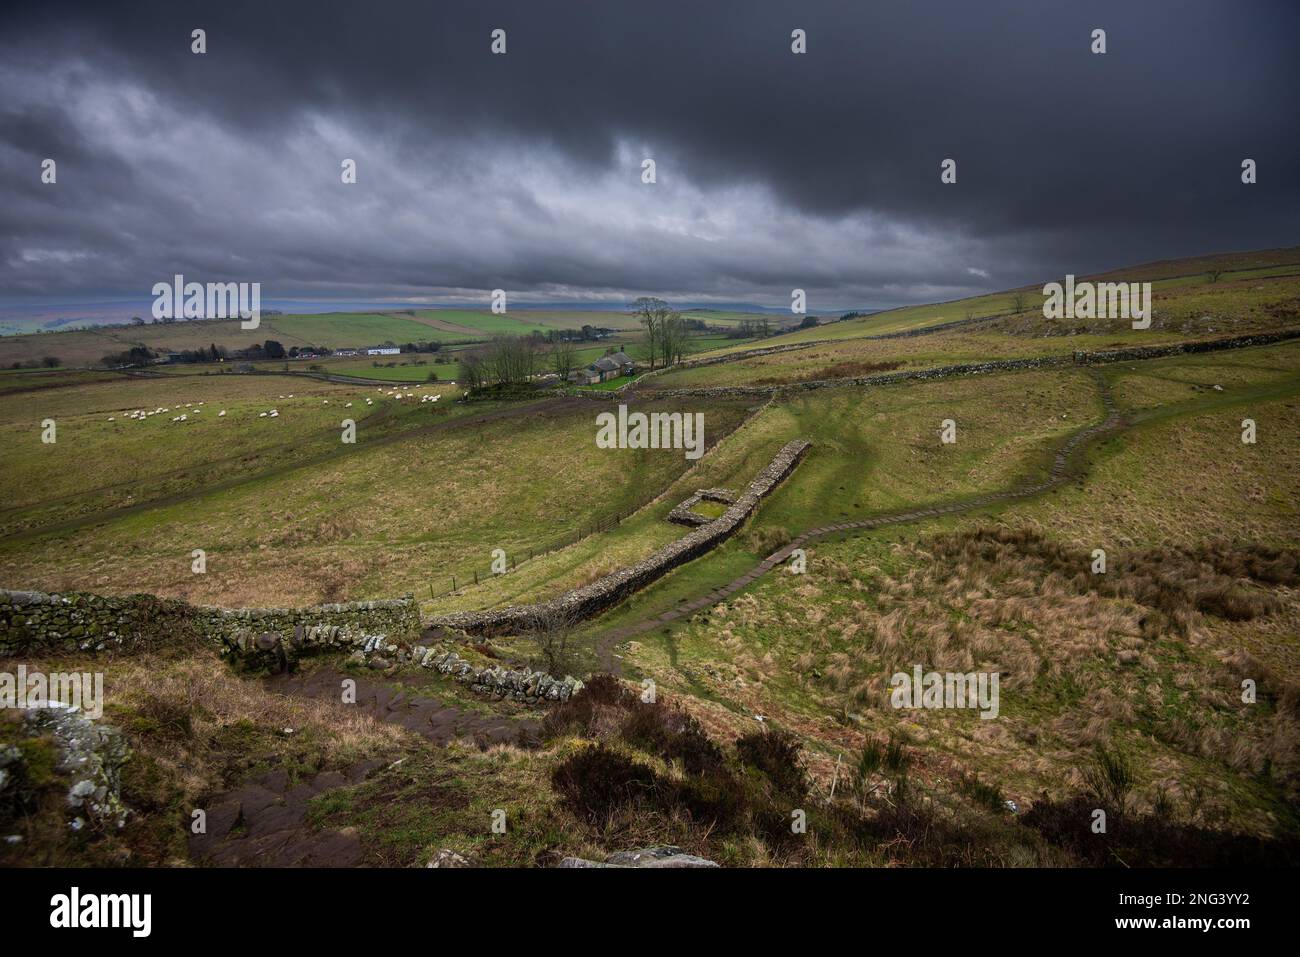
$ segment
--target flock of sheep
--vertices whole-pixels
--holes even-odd
[[[440,394],[423,393],[424,386],[415,386],[416,392],[405,392],[401,389],[386,390],[381,387],[375,390],[388,398],[400,400],[418,397],[421,403],[438,401]],[[206,401],[181,403],[175,407],[177,414],[170,419],[174,423],[188,422],[190,415],[199,415]],[[144,421],[156,415],[171,414],[173,407],[158,407],[153,410],[136,409],[126,413],[123,418],[139,421]],[[259,418],[279,418],[279,410],[273,408],[258,413]],[[294,393],[279,396],[280,400],[296,398]],[[373,406],[373,400],[369,397],[364,397],[365,406]],[[226,417],[227,411],[223,409],[217,413],[217,417]],[[343,408],[351,408],[354,403],[350,401],[343,404]],[[322,399],[322,405],[330,405],[330,399]],[[118,416],[109,416],[107,421],[114,422]]]

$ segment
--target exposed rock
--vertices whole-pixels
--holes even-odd
[[[720,866],[715,862],[687,853],[680,847],[664,845],[611,853],[602,863],[575,857],[567,857],[562,860],[558,867],[567,868],[609,867],[626,868],[716,868]]]
[[[56,770],[68,776],[71,782],[66,797],[73,827],[80,830],[84,817],[112,824],[119,828],[125,825],[127,810],[120,797],[120,770],[130,756],[130,750],[122,734],[111,726],[91,719],[76,709],[58,702],[43,702],[27,711],[23,721],[25,733],[35,736],[48,735],[53,738],[57,751]]]
[[[445,848],[437,851],[426,865],[426,868],[467,868],[471,866],[469,860],[457,852]]]

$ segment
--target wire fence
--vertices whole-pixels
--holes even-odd
[[[514,555],[506,554],[504,571],[493,571],[491,561],[486,568],[478,568],[450,570],[446,569],[440,570],[438,577],[429,582],[428,596],[430,600],[454,594],[469,586],[476,586],[482,581],[508,574],[535,558],[570,546],[590,536],[611,530],[619,525],[644,505],[632,509],[584,522],[571,534],[542,546],[517,550]]]

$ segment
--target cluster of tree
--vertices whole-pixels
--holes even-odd
[[[174,354],[176,362],[187,363],[197,363],[218,361],[228,357],[228,351],[224,348],[212,344],[206,348],[201,347],[194,350],[183,350]]]
[[[38,368],[55,368],[61,365],[61,360],[53,356],[45,356],[38,360],[26,360],[16,361],[10,364],[9,368],[14,370]]]
[[[640,297],[632,305],[631,311],[645,331],[640,350],[652,370],[658,365],[668,366],[681,359],[689,336],[689,327],[683,317],[664,300],[654,297]]]
[[[236,352],[235,356],[240,359],[251,360],[265,359],[270,360],[283,359],[291,355],[278,340],[267,340],[263,343],[251,346]],[[296,346],[291,354],[295,356],[301,353]],[[304,353],[308,350],[300,350]]]
[[[541,343],[552,344],[567,341],[595,341],[607,337],[617,330],[585,324],[578,329],[553,329],[542,331],[534,331],[529,337]]]
[[[440,351],[442,347],[440,342],[432,341],[424,342],[409,342],[401,345],[400,348],[402,353],[434,353]]]
[[[732,327],[727,333],[728,338],[744,339],[765,338],[773,334],[773,329],[771,320],[765,316],[757,319],[742,319],[738,325]]]
[[[467,388],[472,391],[494,386],[510,389],[526,386],[530,383],[536,371],[538,353],[535,345],[528,337],[508,335],[495,336],[485,347],[464,352],[460,360],[459,376]]]
[[[107,367],[135,366],[153,363],[156,354],[150,349],[142,345],[136,345],[122,352],[106,354],[100,363]]]
[[[559,377],[562,382],[567,380],[569,376],[578,366],[577,350],[573,342],[569,340],[558,340],[550,348],[547,355],[550,371]]]

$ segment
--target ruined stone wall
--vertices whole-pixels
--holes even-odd
[[[414,638],[420,631],[418,607],[413,598],[322,605],[298,609],[224,609],[195,606],[182,601],[141,594],[117,597],[78,592],[62,594],[0,590],[0,656],[30,655],[117,650],[131,652],[194,639],[227,644],[238,631],[292,633],[297,627],[336,626],[365,633],[381,633],[403,638]]]
[[[391,644],[382,637],[369,639],[352,653],[351,660],[378,669],[385,669],[395,664],[432,669],[468,686],[475,693],[497,700],[512,700],[534,705],[548,701],[567,701],[584,683],[568,674],[562,680],[543,671],[526,668],[511,669],[498,665],[476,666],[453,651],[433,646]]]
[[[608,575],[589,585],[568,592],[551,601],[534,605],[510,606],[496,610],[454,613],[436,618],[429,622],[432,627],[458,630],[481,635],[508,634],[568,625],[593,616],[620,602],[669,572],[714,548],[735,532],[752,513],[760,501],[794,469],[810,445],[806,440],[796,440],[786,444],[721,517],[692,531],[639,562]]]

